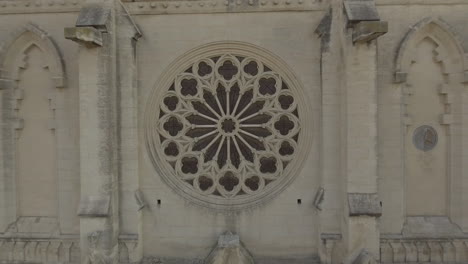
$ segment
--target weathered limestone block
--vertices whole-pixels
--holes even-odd
[[[385,21],[363,21],[354,25],[353,36],[353,42],[368,42],[375,39],[384,34],[388,32],[388,23]]]
[[[447,237],[455,235],[459,236],[463,236],[463,232],[461,231],[459,227],[453,224],[448,217],[427,217],[414,216],[408,217],[402,231],[402,234],[407,237],[416,237],[414,238],[422,237],[426,237],[430,236],[434,238],[440,237],[441,238]]]
[[[320,257],[323,264],[332,264],[333,260],[333,251],[336,249],[337,245],[342,238],[341,234],[337,234],[325,233],[326,234],[321,234],[321,238],[323,245],[322,251],[321,253],[321,257]]]
[[[418,261],[422,262],[426,262],[430,261],[430,249],[427,244],[426,242],[422,241],[420,242],[416,242],[416,246],[418,251]]]
[[[395,72],[394,77],[394,82],[397,83],[405,83],[407,80],[407,73],[405,72]]]
[[[442,262],[443,260],[442,248],[439,242],[435,241],[432,241],[427,244],[429,245],[431,252],[431,262]]]
[[[206,259],[204,264],[252,264],[255,262],[249,252],[245,249],[241,243],[238,235],[235,235],[228,231],[226,234],[220,236],[218,240],[218,244]]]
[[[378,263],[374,256],[369,252],[365,249],[363,249],[359,254],[351,263],[354,264],[376,264]]]
[[[389,243],[383,242],[385,243],[381,243],[381,262],[384,263],[389,263],[393,262],[393,251]]]
[[[459,262],[468,261],[468,248],[463,241],[454,241],[453,243],[455,248],[456,254],[456,261]]]
[[[4,241],[0,246],[0,260],[8,261],[12,261],[13,259],[13,251],[15,243],[14,241]]]
[[[376,21],[380,20],[380,18],[377,9],[373,0],[348,0],[344,2],[344,7],[349,22],[368,21]]]
[[[29,241],[25,248],[25,259],[27,262],[31,262],[36,260],[36,250],[38,243],[39,242],[33,241],[30,242]]]
[[[110,203],[110,197],[108,196],[86,196],[88,197],[83,197],[80,202],[80,206],[78,211],[78,215],[82,216],[93,217],[105,217],[109,215]]]
[[[103,44],[103,40],[102,35],[100,31],[93,27],[69,27],[64,29],[64,34],[66,39],[69,39],[76,42],[81,43],[87,46],[88,47],[98,46],[102,46]]]
[[[0,90],[5,90],[11,88],[13,84],[12,80],[4,79],[0,78]]]
[[[393,262],[397,262],[396,263],[405,261],[405,249],[401,243],[397,242],[398,243],[390,243],[390,244],[393,249]]]
[[[14,252],[14,260],[17,261],[24,261],[25,259],[25,254],[24,256],[25,251],[25,247],[26,243],[22,241],[19,241],[15,243]]]
[[[111,14],[111,10],[100,5],[90,4],[90,5],[83,7],[80,11],[76,24],[77,27],[93,27],[103,31],[107,31],[109,21]]]
[[[52,241],[49,246],[47,254],[48,256],[48,261],[54,262],[58,262],[59,260],[59,252],[61,244],[61,242],[59,241]]]
[[[69,241],[66,241],[62,243],[61,253],[60,260],[65,262],[69,262],[71,259],[71,248],[73,244],[73,243]]]
[[[363,215],[379,217],[382,215],[382,210],[379,199],[377,194],[353,193],[348,193],[349,216],[361,216]]]
[[[115,261],[118,256],[118,245],[115,245],[111,252],[107,252],[106,250],[101,247],[102,241],[101,243],[101,238],[103,235],[101,231],[97,231],[88,235],[89,248],[88,255],[84,263],[87,264],[108,264],[115,263]]]
[[[403,245],[405,249],[406,255],[406,261],[411,262],[417,262],[418,258],[418,253],[417,248],[414,244],[413,242],[404,242]]]
[[[135,239],[135,241],[124,242],[128,251],[129,262],[133,263],[137,261],[138,261],[139,257],[138,250],[137,251],[138,243]]]
[[[125,244],[126,243],[120,242],[119,245],[119,261],[122,263],[128,263],[129,261],[129,255],[128,250]]]
[[[441,244],[443,251],[443,261],[449,263],[447,262],[451,262],[455,261],[455,254],[456,254],[454,245],[449,241],[445,241],[447,242],[442,242]]]
[[[36,261],[41,261],[46,262],[47,260],[47,249],[49,245],[49,242],[45,241],[44,242],[40,242],[36,249]]]

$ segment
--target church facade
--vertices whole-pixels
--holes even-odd
[[[468,1],[462,0],[31,0],[0,0],[0,263],[98,264],[109,263],[135,264],[250,263],[264,264],[347,263],[468,263],[468,67]]]

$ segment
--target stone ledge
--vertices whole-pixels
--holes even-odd
[[[376,0],[376,5],[382,6],[389,5],[406,5],[404,6],[411,5],[458,5],[462,4],[467,5],[468,3],[466,0]]]
[[[431,238],[425,239],[420,238],[416,239],[406,238],[390,238],[394,236],[383,234],[380,241],[381,263],[385,264],[396,263],[430,263],[441,263],[464,264],[468,263],[468,238],[457,238],[435,239]]]

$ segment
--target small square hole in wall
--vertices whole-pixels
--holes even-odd
[[[157,201],[157,205],[161,205],[161,200],[159,198]]]
[[[297,204],[300,204],[298,205],[302,204],[302,199],[297,199]]]

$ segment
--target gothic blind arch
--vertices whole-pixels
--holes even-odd
[[[56,117],[57,110],[62,107],[61,98],[58,87],[63,89],[66,85],[65,70],[59,50],[49,35],[34,24],[30,23],[12,33],[7,41],[0,45],[0,72],[1,120],[2,126],[1,135],[3,156],[0,160],[0,170],[1,174],[0,187],[9,191],[4,191],[0,207],[0,232],[5,231],[6,226],[17,220],[18,216],[41,216],[56,219],[51,221],[56,222],[59,214],[57,197],[58,193],[57,157],[59,156],[57,130],[60,129]],[[22,194],[30,192],[22,186],[31,179],[21,179],[20,173],[31,175],[33,170],[38,170],[36,174],[53,175],[43,181],[51,184],[52,191],[45,199],[49,203],[48,212],[41,213],[33,208],[26,199],[21,206]],[[50,152],[50,155],[39,155],[36,164],[47,161],[49,168],[45,165],[41,168],[30,167],[21,165],[19,170],[20,160],[30,160],[39,149]],[[30,145],[34,141],[39,145]],[[19,188],[24,191],[18,192]],[[40,131],[35,130],[40,127]],[[27,151],[28,147],[32,151]],[[38,137],[35,141],[34,137]]]
[[[18,55],[32,45],[34,45],[41,49],[46,54],[47,65],[46,65],[51,73],[55,87],[60,88],[66,87],[65,68],[59,49],[48,34],[37,26],[29,22],[28,24],[14,32],[10,36],[0,47],[0,69],[2,70],[0,78],[8,80],[17,80],[18,76],[18,71],[22,64]],[[0,87],[2,89],[5,87]]]
[[[437,57],[442,63],[444,68],[444,73],[463,73],[468,71],[468,63],[464,57],[465,52],[461,44],[461,41],[457,34],[450,25],[440,18],[427,17],[411,27],[402,40],[398,48],[395,59],[395,71],[394,79],[395,83],[400,83],[405,82],[409,67],[414,59],[412,53],[414,51],[415,45],[425,38],[429,38],[433,41],[440,47]]]
[[[467,63],[465,57],[465,52],[457,35],[447,23],[439,18],[425,18],[411,28],[401,42],[395,61],[394,83],[402,90],[402,119],[404,134],[404,182],[406,206],[405,206],[406,216],[443,216],[450,217],[452,221],[457,222],[460,218],[461,207],[457,201],[461,199],[460,194],[453,190],[462,178],[463,172],[462,149],[459,143],[464,139],[462,133],[457,133],[465,121],[462,105],[462,97],[466,80]],[[429,198],[429,193],[433,193],[432,199],[439,201],[434,204]],[[426,207],[424,203],[432,205]],[[430,171],[435,173],[426,173]]]

